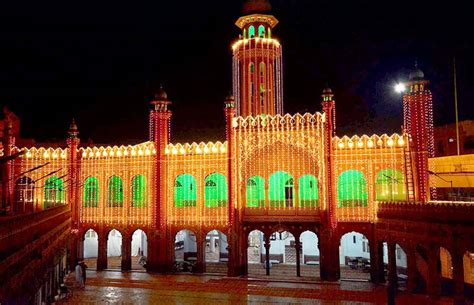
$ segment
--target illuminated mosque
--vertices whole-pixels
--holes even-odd
[[[170,137],[170,122],[172,118],[172,101],[162,87],[150,103],[149,120],[149,142],[124,146],[92,147],[81,145],[76,123],[71,124],[66,148],[15,147],[13,137],[8,137],[4,150],[7,155],[23,149],[26,153],[9,164],[10,175],[19,178],[3,185],[10,208],[17,211],[31,211],[67,204],[71,206],[72,243],[68,251],[70,265],[79,258],[94,259],[98,270],[108,269],[108,257],[120,257],[120,269],[131,270],[136,255],[146,256],[145,270],[152,272],[171,272],[176,261],[192,262],[194,272],[222,272],[232,276],[252,274],[252,265],[260,266],[257,271],[269,276],[277,264],[293,263],[295,276],[310,275],[329,281],[339,280],[344,265],[348,265],[353,258],[367,258],[367,278],[377,283],[386,281],[385,269],[390,269],[389,277],[402,273],[408,280],[409,290],[422,283],[428,291],[438,288],[429,267],[441,260],[441,273],[453,279],[453,270],[463,270],[471,261],[467,253],[473,246],[468,240],[459,250],[440,236],[427,247],[418,246],[426,241],[425,227],[417,225],[413,214],[405,214],[403,207],[419,209],[429,205],[436,194],[436,188],[430,187],[429,158],[433,157],[433,125],[432,96],[423,72],[417,68],[410,74],[403,100],[403,130],[398,134],[336,136],[337,93],[326,87],[321,94],[321,113],[284,114],[283,88],[282,45],[273,35],[279,21],[270,13],[270,3],[264,0],[249,0],[244,5],[243,15],[235,22],[241,33],[232,46],[233,93],[223,100],[226,141],[202,143],[172,143]],[[430,251],[432,243],[437,245],[437,251]],[[459,268],[458,255],[465,262]],[[425,262],[420,268],[419,257]]]

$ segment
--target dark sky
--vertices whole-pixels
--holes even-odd
[[[39,140],[64,139],[71,118],[76,117],[83,141],[90,138],[99,143],[117,143],[136,142],[147,139],[148,102],[161,82],[173,102],[172,135],[174,141],[223,140],[223,99],[231,87],[231,44],[240,33],[234,22],[239,17],[243,1],[166,1],[156,0],[146,4],[135,1],[60,1],[2,1],[0,8],[0,104],[8,106],[22,118],[22,136]],[[453,121],[452,57],[456,54],[461,119],[474,118],[474,58],[474,22],[467,1],[417,1],[361,1],[272,0],[273,13],[281,22],[273,32],[284,47],[285,112],[320,111],[320,92],[327,81],[336,93],[338,133],[398,132],[401,124],[401,100],[391,89],[397,81],[406,79],[416,59],[431,83],[434,99],[436,124]]]

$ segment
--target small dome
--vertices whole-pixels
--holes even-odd
[[[234,101],[235,99],[233,95],[229,93],[225,98],[225,101]]]
[[[409,75],[409,79],[412,80],[419,80],[424,79],[424,74],[422,70],[418,68],[414,69]]]
[[[323,94],[332,94],[332,90],[328,87],[327,87],[323,89]]]
[[[163,88],[163,87],[161,84],[160,87],[158,91],[155,95],[155,97],[154,95],[155,100],[162,100],[164,101],[168,99],[167,94]]]
[[[69,128],[69,131],[73,132],[77,132],[78,128],[74,119],[73,118]]]
[[[243,13],[247,15],[247,14],[262,13],[266,13],[270,12],[272,8],[270,3],[269,0],[247,0],[244,4]]]

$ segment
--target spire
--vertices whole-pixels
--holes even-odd
[[[77,138],[78,134],[79,134],[77,125],[76,124],[75,119],[73,118],[71,123],[69,129],[68,133],[70,138]]]
[[[168,96],[164,89],[161,83],[158,91],[154,96],[153,100],[149,103],[152,104],[154,109],[160,111],[167,111],[168,109],[168,105],[172,102],[168,100]]]
[[[248,0],[244,3],[243,10],[243,14],[246,15],[261,13],[268,13],[270,12],[272,8],[270,3],[269,0]]]
[[[423,80],[424,78],[424,74],[422,70],[418,67],[418,63],[419,62],[415,61],[414,69],[409,75],[409,79],[410,81]]]

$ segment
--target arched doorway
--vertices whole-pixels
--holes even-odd
[[[464,280],[467,292],[474,295],[474,253],[472,252],[466,252],[463,257],[464,276]]]
[[[351,232],[343,235],[340,240],[340,275],[341,279],[345,279],[370,280],[370,252],[368,239],[363,234],[356,232]]]
[[[300,251],[301,256],[300,260],[301,264],[300,271],[301,269],[301,276],[306,277],[320,277],[320,266],[319,268],[320,261],[320,254],[318,244],[318,237],[314,232],[310,231],[305,231],[300,235],[301,253]]]
[[[249,233],[248,237],[247,258],[248,272],[248,276],[265,276],[266,272],[264,264],[265,259],[264,250],[265,252],[264,245],[264,233],[258,230],[254,230]]]
[[[113,229],[109,232],[108,236],[107,245],[107,265],[109,269],[121,269],[122,244],[122,235],[118,230],[114,229]]]
[[[204,249],[205,271],[207,273],[220,273],[224,274],[227,273],[228,252],[227,247],[227,236],[218,230],[213,230],[208,232],[206,236]]]
[[[92,229],[87,230],[84,235],[83,250],[83,257],[85,262],[89,269],[96,269],[97,267],[98,249],[98,235],[96,231]]]
[[[132,270],[145,270],[144,266],[146,262],[147,254],[147,236],[143,230],[137,229],[132,235],[131,248]]]
[[[178,232],[175,237],[174,253],[175,263],[178,262],[183,266],[174,271],[191,271],[194,265],[197,261],[197,244],[196,235],[190,230],[185,229]]]
[[[270,249],[269,253],[270,269],[270,275],[275,277],[282,278],[295,277],[297,273],[296,270],[296,259],[295,238],[291,232],[285,231],[275,232],[270,235]]]

